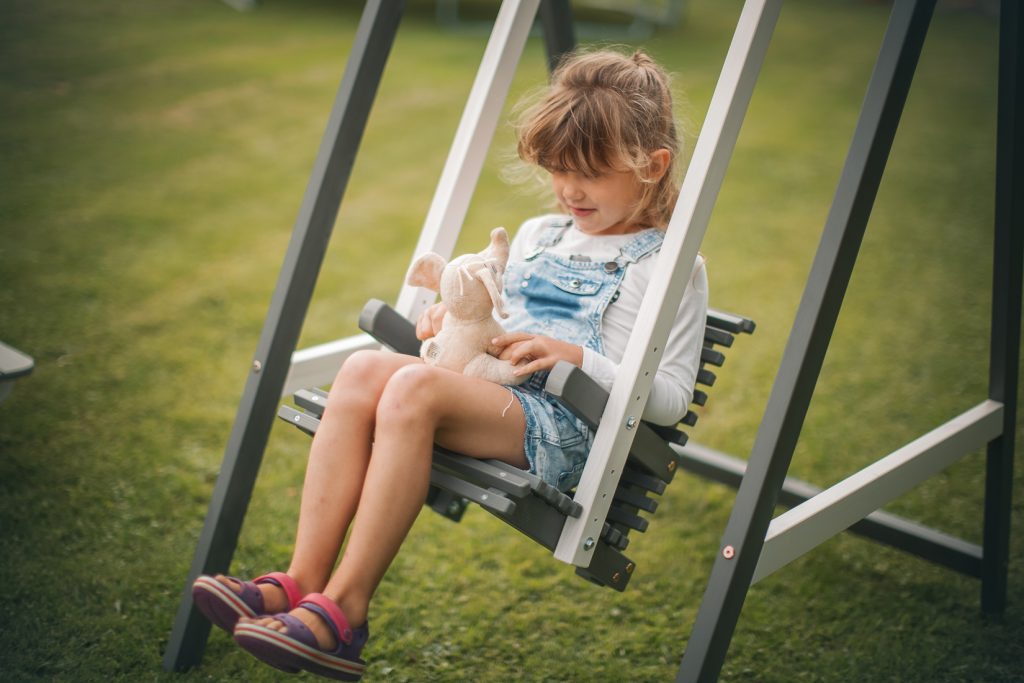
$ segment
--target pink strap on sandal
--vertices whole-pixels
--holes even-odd
[[[332,627],[338,640],[347,644],[351,643],[353,638],[353,631],[345,615],[335,602],[331,600],[321,593],[311,593],[303,597],[298,605],[300,606],[304,603],[310,603],[319,607],[324,611],[329,618],[328,626]]]
[[[303,596],[296,582],[288,575],[282,572],[271,572],[253,579],[253,583],[257,584],[264,583],[272,583],[278,586],[284,591],[288,602],[287,611],[295,608]]]

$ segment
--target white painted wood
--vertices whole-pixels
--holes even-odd
[[[983,446],[1002,433],[1003,404],[989,399],[901,448],[776,518],[771,522],[753,579],[754,584],[806,553],[974,450]]]
[[[464,221],[513,78],[537,11],[539,0],[505,0],[502,4],[438,185],[412,259],[431,250],[449,259]],[[437,293],[403,284],[395,309],[410,320],[416,320],[422,311],[434,303]]]
[[[285,381],[282,395],[286,397],[300,389],[328,384],[332,382],[345,359],[357,351],[364,349],[378,349],[382,346],[368,334],[360,334],[294,352],[291,358],[291,366]]]
[[[672,321],[681,300],[706,229],[745,115],[779,12],[782,0],[748,0],[744,7],[690,163],[659,259],[620,367],[574,499],[584,507],[581,517],[567,520],[554,554],[557,559],[579,566],[588,566],[633,438],[628,422],[641,417]]]

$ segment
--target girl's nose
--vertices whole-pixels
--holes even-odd
[[[581,187],[570,178],[564,178],[560,184],[561,186],[561,194],[565,199],[574,200],[578,200],[583,198],[584,194]]]

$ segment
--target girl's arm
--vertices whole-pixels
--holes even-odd
[[[706,272],[701,258],[696,265],[672,326],[666,345],[643,415],[643,419],[660,425],[673,425],[678,423],[685,414],[692,398],[699,366],[707,313],[708,287]],[[611,359],[589,349],[585,349],[582,369],[606,389],[610,391],[619,365]]]

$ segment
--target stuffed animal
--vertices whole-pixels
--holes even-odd
[[[447,262],[438,254],[430,252],[415,259],[406,280],[410,285],[423,287],[439,293],[447,309],[440,332],[434,337],[423,342],[420,355],[426,363],[501,384],[518,385],[530,376],[514,376],[511,362],[495,358],[496,349],[490,341],[505,331],[492,315],[494,310],[503,318],[508,317],[504,310],[502,297],[503,277],[509,254],[509,238],[504,228],[496,228],[490,233],[490,246],[478,254],[466,254]]]

